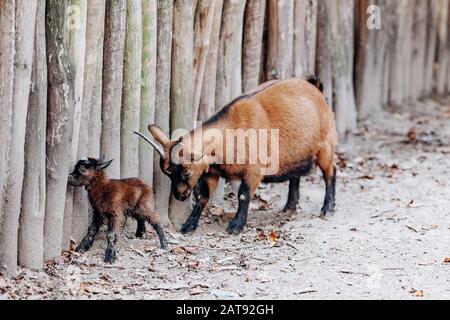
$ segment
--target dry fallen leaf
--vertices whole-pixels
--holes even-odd
[[[202,289],[198,287],[194,287],[196,288],[192,288],[190,291],[190,295],[196,295],[203,294],[205,291]]]
[[[410,292],[411,294],[412,292],[413,296],[418,297],[424,297],[424,291],[422,290],[417,290],[413,288],[412,288]]]
[[[192,261],[188,263],[187,266],[190,269],[199,269],[200,263],[197,261]]]
[[[183,254],[187,253],[188,254],[192,254],[193,252],[194,251],[190,248],[186,248],[188,247],[179,246],[181,247],[175,247],[171,249],[171,253],[176,254]]]
[[[268,239],[272,244],[273,245],[277,244],[279,236],[279,235],[272,230],[269,234],[268,237]]]
[[[257,236],[257,240],[259,241],[263,241],[267,239],[267,237],[262,230]]]
[[[417,139],[417,133],[415,128],[412,128],[408,131],[407,136],[407,137],[410,143],[412,143],[416,141]]]

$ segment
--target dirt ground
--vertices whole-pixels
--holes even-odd
[[[100,234],[92,250],[85,254],[67,253],[40,273],[21,269],[13,279],[0,278],[0,298],[9,299],[275,299],[450,299],[450,101],[427,101],[395,112],[386,111],[378,123],[363,123],[360,129],[349,137],[349,142],[340,147],[336,161],[339,166],[336,213],[325,220],[318,219],[324,191],[322,179],[317,172],[303,178],[301,186],[301,204],[295,214],[279,213],[287,197],[287,185],[263,185],[252,203],[247,229],[239,236],[230,236],[224,231],[236,208],[235,197],[229,195],[223,206],[214,206],[202,217],[199,228],[192,236],[183,236],[174,230],[168,230],[171,252],[158,250],[156,236],[150,231],[143,240],[135,239],[131,232],[125,231],[119,242],[119,259],[114,265],[106,265],[102,261],[106,245],[105,234]]]

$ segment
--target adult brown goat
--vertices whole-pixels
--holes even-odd
[[[145,222],[149,222],[159,236],[160,244],[162,249],[167,249],[167,242],[160,221],[159,215],[153,208],[153,192],[151,188],[139,179],[135,178],[116,180],[109,179],[103,171],[109,166],[113,160],[104,162],[104,158],[100,159],[87,158],[79,160],[73,171],[69,176],[68,183],[73,186],[85,186],[88,192],[89,200],[94,212],[92,222],[88,230],[87,234],[76,249],[76,251],[84,252],[88,250],[92,247],[95,236],[105,220],[108,227],[107,236],[108,244],[105,255],[105,262],[112,263],[116,258],[116,251],[115,247],[119,230],[124,224],[128,215],[136,219],[138,224],[136,234],[137,237],[143,237],[146,229]]]
[[[158,143],[137,133],[151,144],[161,156],[160,165],[162,171],[172,180],[172,192],[176,199],[183,201],[188,199],[193,189],[196,203],[191,214],[181,229],[181,233],[189,233],[197,228],[200,215],[217,186],[220,176],[229,180],[240,180],[238,211],[226,230],[232,234],[239,234],[245,225],[250,201],[260,182],[280,182],[289,181],[289,192],[285,210],[295,210],[299,200],[299,191],[300,177],[312,170],[314,162],[322,169],[326,187],[326,193],[323,207],[321,211],[322,217],[335,208],[335,185],[336,169],[334,165],[334,150],[337,143],[337,135],[333,113],[330,109],[324,96],[322,84],[315,77],[306,80],[292,79],[265,83],[254,91],[238,98],[222,109],[200,127],[174,140],[169,140],[159,127],[153,125],[149,125],[149,131]],[[251,137],[256,138],[251,132],[268,133],[268,146],[271,151],[271,157],[278,160],[275,171],[265,170],[269,166],[261,158],[254,162],[249,161],[262,146],[261,141],[253,141]],[[236,162],[235,154],[244,155],[244,161]],[[235,132],[230,137],[229,130]],[[225,138],[217,138],[218,134]]]

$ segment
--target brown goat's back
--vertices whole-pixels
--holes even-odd
[[[324,96],[317,87],[305,80],[295,79],[290,79],[277,82],[265,87],[244,99],[239,100],[230,107],[224,118],[227,128],[239,129],[279,129],[279,143],[280,175],[307,160],[319,157],[322,148],[334,148],[337,143],[337,134],[334,119],[334,113],[330,109]]]

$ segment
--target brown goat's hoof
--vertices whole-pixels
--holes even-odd
[[[244,225],[241,225],[237,223],[232,220],[229,225],[227,229],[227,232],[231,235],[238,235],[243,231],[244,227]]]
[[[297,212],[296,209],[288,208],[285,207],[280,213],[290,215],[295,214]]]
[[[197,228],[197,226],[192,224],[184,224],[180,230],[180,232],[184,235],[189,235],[193,233],[194,233]]]
[[[327,220],[326,217],[327,219],[326,213],[321,213],[319,217],[321,219],[325,221]]]

